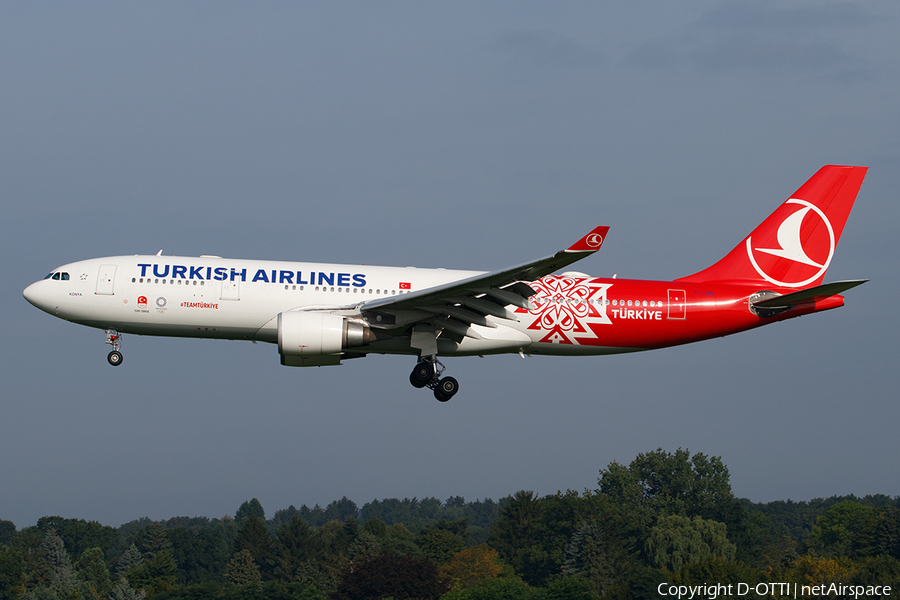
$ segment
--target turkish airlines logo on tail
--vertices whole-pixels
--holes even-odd
[[[785,204],[795,204],[803,207],[786,216],[778,227],[773,240],[771,234],[763,234],[755,243],[751,236],[747,238],[746,245],[748,256],[754,268],[761,277],[778,286],[794,288],[808,285],[822,276],[827,269],[833,256],[835,248],[835,239],[832,226],[823,211],[807,201],[791,198]],[[784,273],[776,278],[773,274]],[[825,228],[818,227],[824,223]],[[786,265],[785,260],[791,262]]]

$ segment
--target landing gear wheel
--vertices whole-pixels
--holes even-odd
[[[421,361],[414,368],[410,375],[410,383],[417,388],[422,388],[427,386],[435,377],[435,367],[433,362]]]
[[[109,354],[107,359],[110,365],[114,366],[118,366],[122,363],[123,357],[122,353],[117,350],[112,350]]]
[[[434,390],[434,395],[437,400],[441,402],[448,402],[458,391],[459,385],[456,379],[448,376],[440,380]]]

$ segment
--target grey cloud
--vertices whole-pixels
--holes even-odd
[[[683,31],[644,42],[626,57],[626,64],[654,69],[684,67],[712,73],[757,71],[772,74],[787,74],[842,81],[852,81],[870,78],[876,70],[871,62],[853,56],[845,50],[840,39],[830,30],[836,27],[862,27],[874,22],[874,18],[858,7],[849,5],[831,5],[787,8],[767,3],[734,2],[717,7],[686,27]]]
[[[550,30],[533,30],[508,32],[500,35],[493,45],[495,50],[508,56],[511,60],[528,64],[534,66],[557,66],[578,67],[598,62],[600,58],[599,52],[585,47],[572,38],[563,36]]]
[[[742,30],[792,32],[864,26],[875,22],[878,18],[868,13],[861,5],[847,4],[817,4],[799,7],[786,6],[780,3],[739,1],[721,3],[698,21],[699,26],[735,30]]]

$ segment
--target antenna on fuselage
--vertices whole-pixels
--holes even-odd
[[[161,248],[156,254],[156,256],[161,256],[163,251]]]

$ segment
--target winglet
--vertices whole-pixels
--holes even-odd
[[[565,252],[593,252],[599,250],[609,230],[609,226],[598,226],[578,241],[565,250]]]

